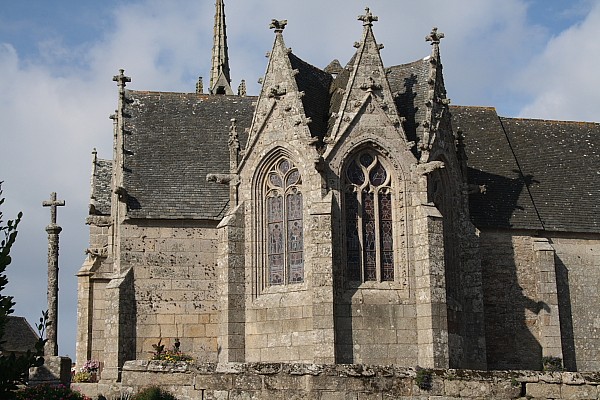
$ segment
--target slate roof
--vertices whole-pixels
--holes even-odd
[[[312,122],[308,125],[313,137],[323,137],[327,129],[328,112],[330,99],[329,92],[329,88],[333,79],[332,75],[321,70],[307,63],[290,52],[289,57],[293,69],[300,71],[295,77],[299,90],[305,93],[302,99],[303,106],[307,117],[311,118]]]
[[[208,173],[229,173],[229,152],[228,143],[230,120],[236,117],[240,143],[245,143],[247,137],[246,128],[250,127],[256,97],[225,96],[221,95],[212,96],[190,93],[145,92],[128,90],[126,94],[129,104],[125,107],[129,118],[125,118],[124,173],[124,187],[128,195],[128,217],[133,218],[180,218],[218,220],[222,218],[229,199],[229,186],[205,181]]]
[[[464,107],[456,106],[452,108],[454,130],[463,129],[468,160],[470,183],[487,186],[486,194],[474,194],[470,196],[471,217],[478,228],[491,227],[574,232],[600,232],[600,207],[597,202],[600,197],[600,124],[594,123],[507,118],[499,117],[493,107]]]
[[[471,217],[479,228],[503,228],[582,232],[600,232],[600,210],[596,200],[600,197],[600,157],[598,149],[600,138],[600,124],[507,118],[499,117],[494,108],[452,106],[453,128],[464,132],[470,184],[486,185],[486,193],[470,195]],[[124,186],[129,196],[129,218],[202,219],[219,220],[228,206],[229,194],[227,185],[206,182],[207,173],[229,173],[228,137],[231,118],[236,118],[242,148],[247,140],[246,129],[250,127],[256,97],[212,96],[189,93],[144,92],[128,90],[126,112],[130,118],[126,118]],[[322,136],[336,119],[327,117],[339,110],[350,72],[347,68],[340,71],[336,78],[290,54],[291,65],[300,72],[295,76],[300,90],[306,93],[302,100],[306,112],[313,122],[310,126],[313,136]],[[410,141],[422,137],[421,123],[425,118],[429,57],[414,62],[388,68],[388,77],[400,116],[407,118],[404,127]],[[107,189],[110,178],[110,161],[97,160],[95,190],[96,212],[102,214],[110,212],[110,193]]]
[[[388,80],[392,91],[396,98],[396,106],[400,115],[406,119],[405,123],[403,124],[408,140],[417,142],[419,138],[423,138],[423,130],[422,123],[426,118],[426,110],[425,103],[428,89],[429,89],[427,82],[430,69],[429,57],[406,64],[389,67]]]
[[[112,160],[95,159],[94,162],[92,177],[92,188],[90,206],[90,214],[97,215],[110,215],[111,211],[111,189],[110,185],[112,173]]]
[[[4,335],[0,340],[5,342],[1,346],[5,353],[9,353],[13,352],[18,353],[24,353],[28,350],[35,350],[35,346],[38,340],[38,335],[24,317],[14,316],[8,316],[5,328]]]

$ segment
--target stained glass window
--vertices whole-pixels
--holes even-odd
[[[344,209],[346,244],[346,276],[349,281],[394,281],[393,200],[391,186],[391,179],[380,159],[374,152],[364,151],[355,156],[349,163],[345,171],[346,190],[344,196]]]
[[[303,199],[301,189],[301,176],[297,168],[288,159],[281,159],[273,165],[269,172],[266,187],[267,242],[266,250],[267,254],[268,278],[269,285],[282,285],[288,283],[300,283],[304,281],[303,233]]]

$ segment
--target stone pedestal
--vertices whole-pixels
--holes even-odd
[[[69,357],[53,356],[44,356],[44,365],[38,367],[30,368],[29,375],[29,385],[33,386],[41,384],[61,384],[69,386],[71,381],[71,369],[72,361]]]

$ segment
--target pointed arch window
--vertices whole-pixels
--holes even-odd
[[[344,207],[346,243],[346,276],[349,281],[394,281],[394,256],[393,203],[391,177],[378,155],[371,151],[367,150],[358,153],[350,160],[344,172],[345,187],[344,198]]]
[[[267,259],[267,272],[269,285],[277,285],[302,283],[304,279],[303,226],[303,200],[301,188],[302,182],[301,176],[295,165],[285,158],[280,158],[267,173],[266,188],[266,219],[267,243],[266,247]]]

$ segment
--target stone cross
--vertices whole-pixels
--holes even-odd
[[[363,25],[366,26],[373,26],[372,22],[377,21],[378,21],[378,17],[373,15],[370,11],[371,10],[367,7],[365,10],[365,15],[360,15],[357,19],[363,21]]]
[[[438,32],[438,28],[437,27],[433,27],[431,33],[425,37],[426,41],[431,42],[432,45],[438,44],[440,43],[441,39],[445,37],[444,33]]]
[[[57,206],[65,206],[65,200],[57,200],[56,192],[52,192],[50,200],[42,202],[42,206],[51,208],[51,222],[46,228],[48,235],[48,288],[47,292],[48,308],[48,318],[51,323],[47,329],[47,341],[44,351],[45,355],[50,356],[58,356],[57,327],[58,329],[58,270],[59,234],[62,229],[57,223]]]
[[[117,84],[119,88],[119,92],[122,94],[124,93],[125,89],[127,83],[131,82],[131,78],[127,76],[124,75],[124,69],[120,69],[119,71],[119,75],[117,75],[113,76],[113,81],[117,82]]]

